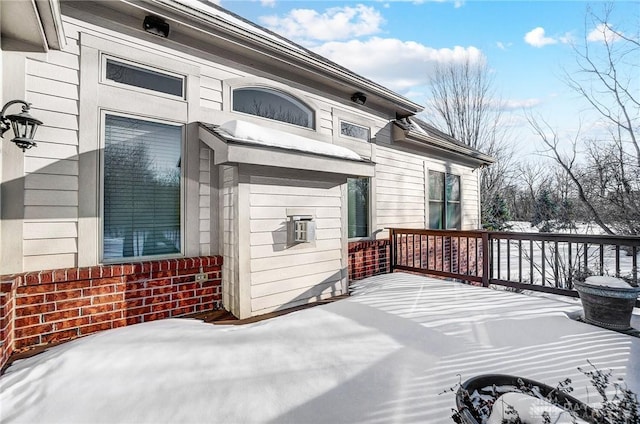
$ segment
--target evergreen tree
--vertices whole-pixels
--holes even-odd
[[[531,226],[537,226],[542,225],[538,228],[540,232],[551,232],[554,228],[554,221],[558,215],[558,207],[557,203],[553,198],[549,189],[545,188],[540,191],[540,192],[536,198],[533,213],[531,219]]]
[[[499,194],[495,194],[489,203],[483,207],[483,214],[482,219],[484,228],[491,231],[501,231],[508,230],[511,226],[506,223],[512,218],[506,201],[503,196]]]

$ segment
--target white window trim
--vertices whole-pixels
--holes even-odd
[[[80,84],[79,101],[83,116],[79,123],[79,143],[78,236],[77,267],[94,266],[101,263],[100,258],[102,250],[100,212],[101,189],[100,184],[100,147],[102,139],[101,128],[101,110],[134,115],[143,119],[175,122],[184,125],[186,134],[183,140],[183,200],[182,204],[183,234],[182,245],[183,255],[189,257],[199,255],[200,249],[198,222],[199,210],[198,206],[199,186],[198,180],[199,146],[196,133],[188,123],[199,121],[201,113],[199,91],[200,68],[184,60],[180,60],[167,56],[165,51],[143,45],[134,44],[90,31],[81,31],[79,41],[80,53]],[[174,96],[163,96],[158,92],[147,90],[133,90],[132,86],[116,84],[100,84],[102,54],[117,58],[128,57],[132,63],[147,63],[159,69],[172,69],[176,74],[185,75],[185,100]],[[122,94],[131,93],[130,101],[122,102]],[[123,259],[122,263],[134,262],[138,259]]]
[[[164,97],[175,100],[186,100],[187,90],[187,77],[182,74],[171,72],[166,70],[129,60],[124,59],[120,57],[105,53],[101,53],[100,64],[100,83],[103,84],[128,89],[126,90],[136,91],[161,97]],[[144,88],[122,83],[108,79],[106,75],[107,64],[107,60],[109,60],[120,63],[124,65],[128,65],[162,74],[182,80],[182,96],[178,96],[163,92]]]
[[[105,121],[107,115],[116,116],[180,127],[181,127],[181,160],[184,161],[186,151],[185,147],[186,143],[186,133],[185,124],[179,122],[167,120],[150,118],[138,115],[122,113],[104,109],[100,109],[100,153],[98,173],[99,193],[99,215],[98,219],[99,227],[98,235],[99,251],[99,261],[104,264],[128,262],[135,261],[154,260],[171,259],[180,258],[185,256],[185,230],[186,226],[185,211],[186,198],[185,181],[186,180],[184,163],[180,168],[180,252],[175,254],[163,255],[137,256],[107,259],[104,258],[104,155],[106,131]]]

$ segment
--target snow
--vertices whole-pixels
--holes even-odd
[[[497,399],[487,423],[488,424],[502,424],[503,418],[514,417],[507,412],[508,406],[512,406],[518,413],[518,417],[524,422],[531,424],[545,424],[542,415],[544,411],[549,412],[550,423],[563,424],[586,424],[586,421],[579,419],[573,420],[570,413],[542,399],[539,399],[532,396],[520,393],[506,393]]]
[[[591,276],[586,279],[585,283],[592,285],[604,287],[617,288],[621,288],[630,289],[633,287],[623,280],[615,277],[607,276]]]
[[[24,422],[60,423],[263,422],[292,423],[380,423],[395,422],[450,423],[456,395],[446,389],[476,375],[490,373],[513,374],[553,385],[568,377],[573,380],[574,397],[593,403],[599,398],[577,367],[589,367],[587,360],[600,368],[613,370],[614,378],[623,377],[630,389],[640,394],[640,339],[572,320],[567,316],[578,312],[579,305],[396,272],[359,281],[351,298],[244,326],[215,326],[194,320],[170,319],[110,330],[50,348],[44,353],[13,363],[0,379],[0,421],[5,424]]]
[[[295,150],[310,153],[358,161],[362,160],[358,154],[349,149],[329,143],[323,142],[273,129],[267,128],[241,120],[232,120],[221,125],[217,128],[226,136],[236,141],[264,146],[281,148],[291,150]]]
[[[554,266],[553,257],[556,247],[558,252],[560,267],[559,277],[563,281],[566,277],[564,271],[568,269],[569,260],[575,265],[584,262],[584,244],[578,245],[574,243],[571,255],[569,255],[568,243],[560,241],[556,245],[552,242],[547,242],[544,247],[546,262],[545,281],[550,282],[554,281]],[[519,248],[518,241],[512,239],[509,243],[510,249],[510,254],[506,255],[506,242],[502,240],[500,261],[494,260],[494,277],[506,279],[518,278]],[[524,281],[530,281],[530,260],[533,259],[533,280],[537,285],[542,283],[542,253],[543,247],[541,242],[535,241],[533,245],[533,250],[529,256],[529,242],[522,242],[522,269]],[[605,245],[602,253],[603,263],[602,272],[606,275],[616,274],[616,250],[611,246]],[[588,243],[588,252],[587,259],[589,271],[595,272],[600,269],[599,261],[600,243]],[[563,233],[597,235],[603,234],[602,230],[594,224],[584,223],[579,225],[573,230],[558,230],[551,234]],[[624,276],[632,276],[634,267],[633,256],[621,252],[618,259],[619,275]],[[537,233],[538,229],[531,226],[530,222],[516,221],[510,221],[511,228],[507,231]],[[509,261],[511,265],[511,276],[507,276]],[[498,243],[494,248],[494,258],[496,258]]]

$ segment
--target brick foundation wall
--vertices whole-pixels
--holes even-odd
[[[222,256],[208,256],[181,259],[153,261],[141,263],[51,270],[13,275],[0,276],[0,329],[1,357],[0,368],[4,366],[12,353],[24,351],[35,347],[72,339],[100,331],[139,323],[221,308],[222,283],[221,278]],[[195,276],[200,273],[206,273],[206,279],[197,282]]]
[[[362,279],[371,276],[390,272],[390,244],[388,239],[382,239],[378,240],[367,240],[348,243],[348,265],[349,281]]]

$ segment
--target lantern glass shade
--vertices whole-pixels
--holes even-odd
[[[42,124],[41,120],[32,117],[28,112],[24,111],[18,114],[5,116],[10,121],[15,137],[12,141],[23,150],[28,149],[36,145],[34,139],[38,126]]]

